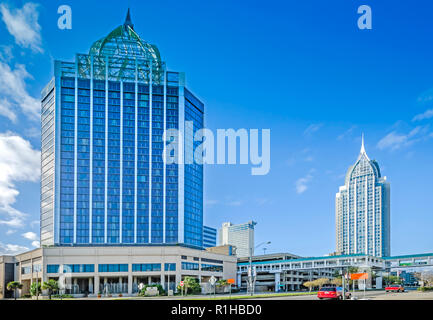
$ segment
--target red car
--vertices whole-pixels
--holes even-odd
[[[320,299],[337,299],[342,300],[343,295],[341,287],[322,287],[318,292],[317,297]],[[346,299],[350,299],[351,294],[349,293],[351,292],[346,291],[345,296],[346,294]]]
[[[404,292],[405,290],[403,286],[401,285],[390,285],[385,288],[386,293],[387,292]]]

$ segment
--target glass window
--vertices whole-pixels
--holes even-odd
[[[199,265],[198,263],[182,262],[182,269],[185,270],[199,270]]]
[[[58,273],[59,271],[59,265],[47,265],[47,273]]]
[[[165,271],[176,271],[176,264],[174,263],[165,263],[164,268]]]
[[[98,267],[98,271],[101,272],[128,272],[128,264],[99,264]]]
[[[202,264],[201,266],[201,270],[204,271],[219,272],[223,272],[223,266],[219,265]]]
[[[68,264],[63,266],[63,272],[66,273],[77,273],[90,272],[94,272],[94,265],[92,264]]]

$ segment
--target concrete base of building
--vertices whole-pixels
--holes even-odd
[[[165,246],[128,246],[116,247],[112,246],[90,247],[51,247],[38,249],[8,258],[15,268],[15,281],[21,282],[23,286],[19,293],[21,297],[30,294],[31,285],[35,282],[41,283],[53,279],[58,281],[61,293],[79,297],[89,296],[96,297],[100,294],[104,296],[136,296],[145,285],[161,285],[164,290],[173,290],[175,293],[180,282],[188,276],[196,278],[202,286],[206,286],[212,276],[218,280],[223,279],[236,278],[237,258],[233,256],[215,253],[204,250],[196,249],[181,245]],[[6,286],[3,282],[0,286]]]

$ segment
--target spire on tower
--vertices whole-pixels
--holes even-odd
[[[365,149],[364,138],[364,133],[362,133],[362,140],[361,151],[360,152],[362,153],[366,153]]]
[[[132,30],[133,28],[134,30],[134,25],[133,25],[130,13],[130,8],[128,8],[127,14],[124,24],[124,26],[130,26]]]

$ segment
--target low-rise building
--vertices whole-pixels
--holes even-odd
[[[349,267],[357,267],[359,272],[365,272],[369,273],[369,277],[366,282],[366,288],[382,288],[382,282],[383,276],[391,274],[400,275],[404,273],[414,273],[428,270],[433,272],[433,253],[416,254],[386,257],[377,257],[361,254],[341,255],[335,254],[327,256],[311,257],[302,257],[287,253],[281,253],[256,256],[252,257],[253,274],[256,274],[255,291],[292,291],[306,289],[302,286],[304,282],[315,280],[319,278],[327,278],[331,279],[335,276],[336,272],[347,271]],[[249,258],[238,258],[237,280],[238,288],[246,290],[247,286],[249,265]],[[407,283],[415,283],[414,279],[406,278]],[[373,272],[374,272],[377,279],[373,280]]]
[[[15,260],[13,256],[0,256],[0,299],[7,298],[12,298],[13,296],[13,292],[7,290],[7,284],[15,279]]]
[[[321,278],[327,278],[332,279],[336,271],[341,271],[350,267],[358,267],[359,271],[370,272],[373,270],[382,270],[385,264],[381,258],[369,256],[361,254],[312,257],[301,257],[287,253],[275,254],[255,256],[252,259],[253,274],[255,274],[255,291],[273,291],[277,292],[284,291],[294,291],[306,289],[303,285],[303,283]],[[237,282],[241,290],[247,288],[249,264],[248,258],[238,260]],[[372,287],[371,278],[367,283],[367,287]]]
[[[155,246],[71,247],[52,247],[36,249],[8,259],[15,265],[14,276],[15,280],[23,284],[23,288],[19,291],[21,296],[29,293],[31,284],[36,281],[43,282],[52,279],[58,280],[64,293],[79,296],[102,294],[114,294],[133,295],[139,292],[140,284],[161,284],[165,290],[170,289],[176,291],[177,286],[187,275],[197,278],[204,286],[213,275],[217,280],[235,278],[236,272],[236,256],[218,254],[181,245],[172,246]]]

